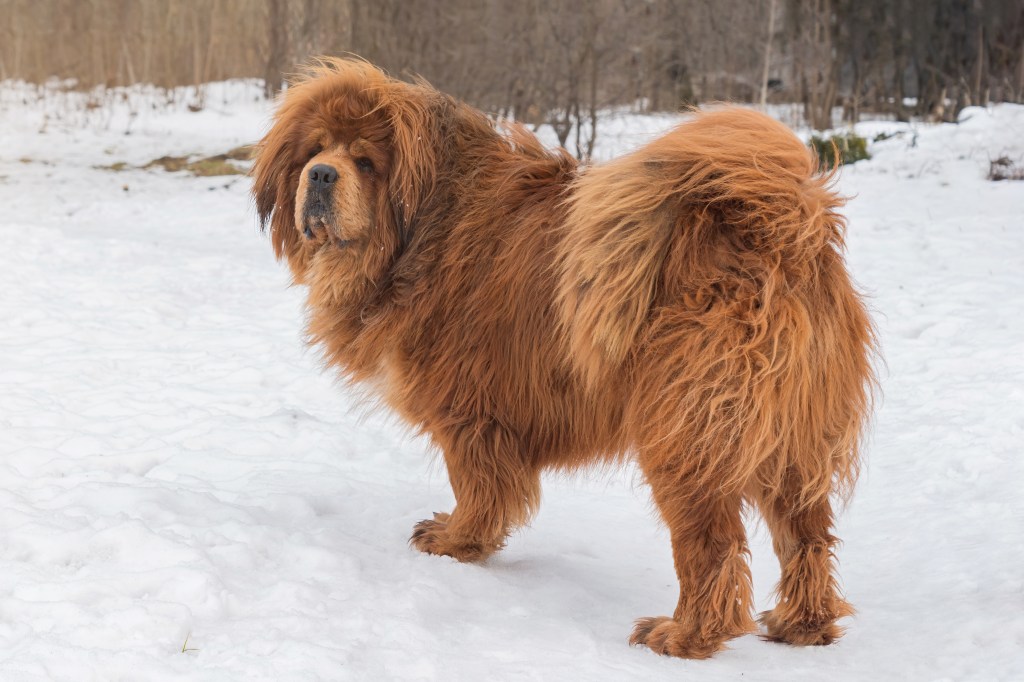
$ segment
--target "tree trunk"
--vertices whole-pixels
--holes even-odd
[[[776,7],[776,0],[770,0],[769,5],[769,13],[768,34],[765,42],[764,57],[764,62],[761,86],[760,105],[762,109],[766,109],[769,74],[771,58],[771,50],[775,27]]]
[[[264,76],[264,89],[267,97],[273,97],[281,88],[283,81],[283,74],[286,68],[285,61],[287,49],[287,0],[268,0],[269,16],[268,26],[269,36],[269,53]]]

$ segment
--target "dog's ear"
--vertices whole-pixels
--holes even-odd
[[[412,85],[395,82],[385,96],[384,108],[389,118],[392,162],[387,190],[390,203],[390,219],[394,224],[401,246],[406,246],[412,241],[419,226],[443,202],[444,188],[440,186],[442,170],[452,153],[455,103],[446,96],[423,84]]]
[[[251,173],[254,179],[253,194],[261,227],[264,232],[269,226],[276,257],[280,259],[297,252],[299,244],[298,232],[294,223],[295,202],[301,171],[308,157],[308,133],[303,123],[308,118],[302,115],[299,99],[293,92],[288,92],[279,104],[273,126],[257,147],[255,160]]]

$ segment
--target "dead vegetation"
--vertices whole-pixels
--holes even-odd
[[[1024,164],[1018,161],[1016,162],[1006,156],[1002,156],[998,158],[990,161],[990,167],[987,179],[992,181],[1015,180],[1019,181],[1024,180]]]
[[[167,172],[186,172],[198,177],[207,177],[237,175],[247,174],[246,162],[251,160],[254,149],[253,145],[243,145],[221,154],[197,158],[193,155],[187,156],[161,156],[141,166],[134,166],[123,161],[96,166],[98,169],[117,172],[140,168],[146,170],[162,169]]]
[[[499,116],[513,116],[530,124],[551,123],[564,145],[571,134],[581,156],[592,146],[594,111],[623,104],[647,111],[674,111],[688,104],[718,100],[769,103],[800,103],[804,118],[816,129],[831,128],[837,113],[854,122],[864,110],[905,120],[911,117],[953,121],[964,106],[1024,100],[1024,28],[1020,0],[696,0],[450,0],[442,3],[393,0],[163,0],[154,3],[119,0],[2,0],[0,15],[0,77],[41,83],[55,76],[80,89],[141,83],[163,87],[196,86],[190,109],[206,107],[204,83],[236,77],[263,78],[268,92],[275,92],[298,65],[316,55],[353,53],[364,57],[402,78],[420,74],[439,88]]]

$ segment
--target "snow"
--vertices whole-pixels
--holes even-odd
[[[302,299],[256,229],[246,177],[198,178],[156,170],[96,168],[121,161],[137,166],[164,154],[213,154],[259,138],[270,110],[253,82],[208,85],[205,110],[190,113],[188,92],[170,102],[158,91],[133,90],[90,110],[75,95],[46,93],[12,82],[0,87],[0,511],[0,680],[480,680],[817,679],[1024,680],[1024,251],[1024,183],[985,181],[991,157],[1024,158],[1024,106],[967,110],[959,125],[859,124],[862,134],[898,133],[871,146],[874,159],[844,169],[839,187],[850,196],[850,266],[875,311],[884,350],[883,389],[861,485],[839,524],[841,573],[846,593],[859,610],[841,643],[828,648],[793,648],[744,637],[709,662],[663,658],[626,645],[633,618],[672,613],[677,591],[666,532],[657,521],[635,469],[547,478],[542,512],[482,567],[419,554],[405,544],[414,522],[453,505],[437,456],[386,413],[367,409],[319,369],[316,355],[302,346]],[[602,123],[596,156],[605,159],[642,143],[678,119],[621,115]],[[757,608],[767,609],[778,570],[764,529],[750,521]]]

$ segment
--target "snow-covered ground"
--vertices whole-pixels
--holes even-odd
[[[832,647],[801,650],[744,636],[710,662],[681,661],[626,646],[633,618],[671,613],[677,594],[668,541],[634,469],[547,479],[541,514],[482,567],[419,554],[405,544],[414,522],[453,504],[445,476],[434,455],[384,413],[366,411],[319,370],[316,355],[301,345],[302,301],[256,228],[245,176],[198,178],[155,170],[99,170],[120,161],[137,166],[163,154],[213,154],[259,138],[270,112],[252,83],[212,85],[200,114],[142,91],[92,110],[6,84],[0,96],[0,680],[653,680],[657,679],[1022,680],[1024,670],[1024,183],[985,181],[990,157],[1024,158],[1024,106],[967,110],[960,125],[861,124],[862,133],[899,132],[872,147],[875,158],[844,170],[839,188],[850,196],[849,262],[870,297],[884,347],[883,392],[861,486],[841,521],[841,571],[847,595],[859,609],[844,640]],[[603,158],[629,150],[676,119],[619,116],[602,126],[597,155]],[[756,605],[766,609],[778,571],[765,531],[752,522]]]

